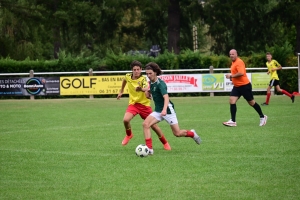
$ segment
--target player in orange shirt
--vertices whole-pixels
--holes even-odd
[[[122,145],[126,145],[133,136],[130,122],[138,113],[142,119],[146,119],[148,115],[152,114],[151,102],[149,98],[147,98],[144,92],[148,89],[148,84],[146,78],[142,74],[142,64],[138,61],[133,61],[131,64],[132,73],[126,74],[123,80],[120,92],[117,97],[118,101],[120,99],[124,91],[125,87],[127,83],[129,94],[129,104],[125,113],[123,120],[124,126],[126,130],[126,135],[122,142]],[[162,130],[157,126],[159,125],[155,124],[150,127],[155,131],[163,145],[165,150],[171,150],[170,146],[163,134]],[[151,144],[153,139],[149,138],[148,140],[151,140]]]
[[[263,114],[263,113],[260,106],[255,101],[252,92],[252,86],[247,76],[244,62],[239,58],[236,50],[232,49],[229,53],[230,54],[230,58],[232,61],[231,70],[231,74],[225,74],[226,78],[231,80],[234,86],[230,94],[230,98],[229,100],[230,106],[231,118],[228,122],[223,122],[223,125],[231,127],[237,126],[236,119],[236,114],[237,110],[236,103],[241,96],[245,98],[249,105],[253,107],[259,115],[260,117],[260,121],[259,126],[263,126],[266,124],[267,120],[267,116]]]
[[[266,102],[260,105],[269,105],[269,102],[271,94],[271,88],[274,86],[276,88],[277,92],[280,92],[291,98],[293,104],[294,102],[295,96],[291,94],[285,90],[280,88],[279,82],[279,78],[277,72],[277,71],[282,69],[282,67],[277,61],[272,59],[272,54],[269,52],[267,52],[266,55],[267,62],[266,63],[268,70],[267,74],[270,74],[270,78],[271,78],[269,85],[267,89],[267,93]]]

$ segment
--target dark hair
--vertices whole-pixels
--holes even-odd
[[[266,55],[271,55],[271,56],[273,55],[269,52],[267,52]]]
[[[153,70],[154,73],[155,71],[157,76],[158,76],[162,74],[162,72],[159,66],[157,66],[159,65],[153,62],[151,62],[145,65],[145,70]]]
[[[130,64],[132,70],[134,68],[132,67],[139,66],[141,69],[142,67],[142,66],[141,62],[140,62],[136,60],[134,61]]]

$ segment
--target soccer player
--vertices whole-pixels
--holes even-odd
[[[266,124],[267,120],[267,116],[263,114],[263,113],[260,106],[255,101],[252,92],[252,86],[246,74],[246,70],[244,62],[239,58],[236,50],[234,49],[233,49],[229,51],[230,57],[231,61],[232,59],[231,70],[231,74],[225,74],[226,78],[231,80],[234,86],[230,94],[230,100],[229,98],[230,108],[231,118],[228,122],[223,122],[223,125],[231,127],[237,126],[236,119],[236,114],[237,110],[236,103],[241,96],[245,98],[249,105],[253,107],[259,115],[260,117],[260,121],[259,126],[263,126]]]
[[[133,61],[131,64],[132,73],[127,73],[124,78],[122,84],[120,91],[117,97],[118,101],[120,99],[124,91],[125,87],[127,83],[129,94],[129,104],[125,113],[123,120],[124,126],[126,130],[126,135],[122,142],[122,145],[127,145],[129,141],[133,136],[130,122],[138,113],[142,119],[146,119],[146,118],[152,111],[150,99],[146,97],[144,91],[147,91],[148,85],[146,78],[142,74],[142,64],[138,61]],[[155,123],[150,127],[155,131],[163,145],[165,150],[172,150],[168,142],[164,136],[162,130]]]
[[[155,110],[145,119],[143,123],[143,127],[146,144],[150,150],[149,154],[153,154],[152,140],[151,137],[150,127],[158,123],[164,119],[170,126],[174,135],[177,137],[188,137],[193,138],[196,143],[199,144],[201,143],[201,139],[197,134],[195,130],[181,130],[179,127],[177,117],[174,108],[174,104],[170,101],[169,96],[167,90],[167,86],[165,82],[157,77],[162,74],[162,72],[159,66],[153,62],[149,62],[145,67],[147,77],[150,79],[150,94],[151,94],[155,104]]]
[[[293,104],[294,102],[295,96],[291,94],[285,90],[280,88],[278,75],[277,72],[277,71],[282,69],[282,67],[277,61],[272,59],[272,54],[269,52],[267,52],[266,55],[267,62],[266,63],[268,70],[267,74],[270,74],[270,77],[271,79],[268,87],[267,90],[266,102],[260,105],[269,105],[269,102],[271,94],[271,88],[274,86],[276,88],[277,92],[283,93],[284,94],[291,98]]]

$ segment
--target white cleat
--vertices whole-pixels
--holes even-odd
[[[195,142],[196,142],[199,146],[202,141],[200,137],[196,132],[194,129],[190,130],[194,133],[194,137],[193,138]]]
[[[264,114],[264,118],[260,118],[260,122],[259,126],[264,126],[267,122],[267,118],[269,118],[265,115]]]
[[[236,127],[237,125],[237,123],[232,121],[231,118],[229,121],[225,122],[223,122],[223,125],[231,127]]]

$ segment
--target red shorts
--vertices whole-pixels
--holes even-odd
[[[134,116],[138,114],[140,115],[142,119],[146,119],[146,117],[152,113],[152,109],[151,106],[147,106],[137,103],[133,105],[129,105],[126,111],[127,112],[132,113]]]

